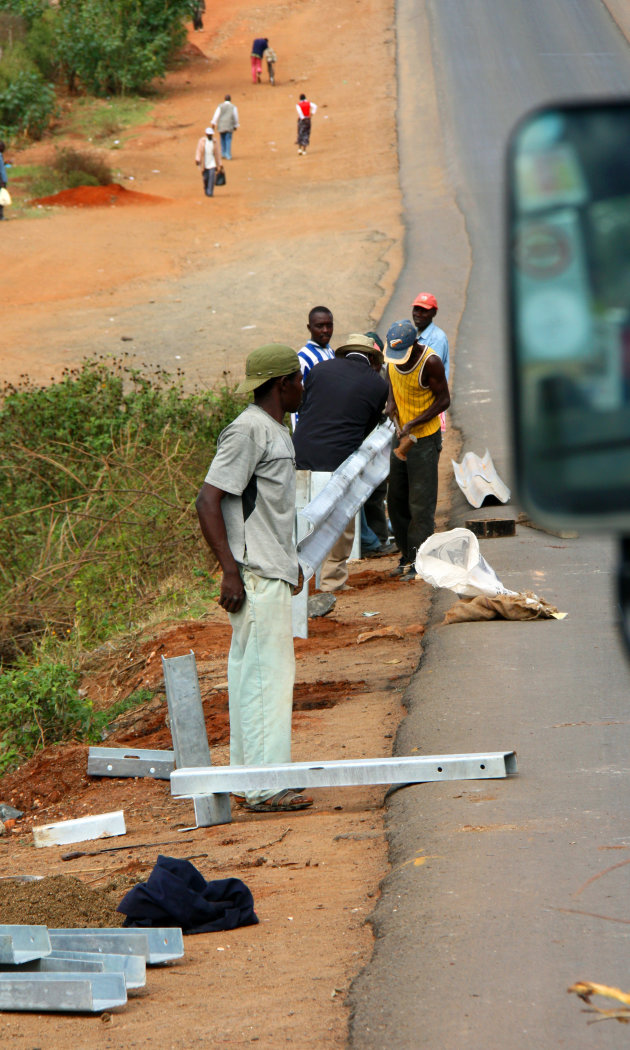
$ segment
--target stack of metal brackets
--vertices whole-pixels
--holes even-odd
[[[146,983],[146,966],[166,964],[180,958],[184,955],[182,930],[178,928],[49,929],[44,926],[0,925],[0,1010],[73,1013],[80,1012],[97,1013],[127,1004],[127,991],[144,987]]]

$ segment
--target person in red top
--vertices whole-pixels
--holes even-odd
[[[298,116],[297,131],[297,136],[298,154],[305,155],[310,141],[311,123],[311,119],[317,110],[316,104],[308,100],[305,94],[301,94],[300,99],[296,106]]]

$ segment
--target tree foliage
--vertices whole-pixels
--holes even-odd
[[[0,126],[6,131],[19,130],[38,135],[46,127],[54,109],[50,81],[97,96],[134,94],[147,89],[154,80],[164,76],[170,59],[185,40],[185,24],[190,16],[190,0],[39,0],[0,0],[0,13],[19,17],[23,32],[3,32],[0,18],[0,45],[3,49],[3,69],[0,73]],[[9,81],[6,71],[7,63],[18,67]],[[29,119],[19,117],[23,109]]]
[[[73,90],[79,82],[85,90],[94,95],[125,94],[140,91],[165,73],[168,61],[175,49],[184,42],[184,22],[188,15],[186,0],[60,0],[57,10],[56,23],[57,32],[56,47],[57,55],[68,86]]]

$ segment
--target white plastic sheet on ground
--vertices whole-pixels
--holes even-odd
[[[487,497],[491,496],[496,498],[500,503],[505,504],[509,502],[511,495],[510,490],[499,477],[488,449],[482,458],[472,452],[467,452],[460,463],[451,460],[456,481],[471,506],[479,509]]]
[[[457,528],[446,532],[434,534],[425,541],[418,550],[415,565],[418,575],[424,580],[437,588],[443,587],[451,589],[461,596],[472,597],[482,595],[492,597],[498,595],[513,595],[517,593],[504,587],[494,571],[481,555],[477,538],[472,531],[462,528]]]

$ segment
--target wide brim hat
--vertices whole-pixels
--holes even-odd
[[[385,361],[397,364],[404,364],[409,360],[417,340],[418,335],[416,327],[411,320],[405,320],[394,323],[387,332],[384,355]]]
[[[246,360],[246,373],[245,378],[237,387],[237,393],[250,393],[271,379],[293,374],[300,370],[300,362],[297,352],[288,346],[280,344],[268,344],[253,351]]]
[[[352,352],[368,353],[374,355],[380,354],[380,350],[375,344],[373,338],[361,333],[352,333],[347,338],[346,342],[335,350],[336,356],[344,356]]]

